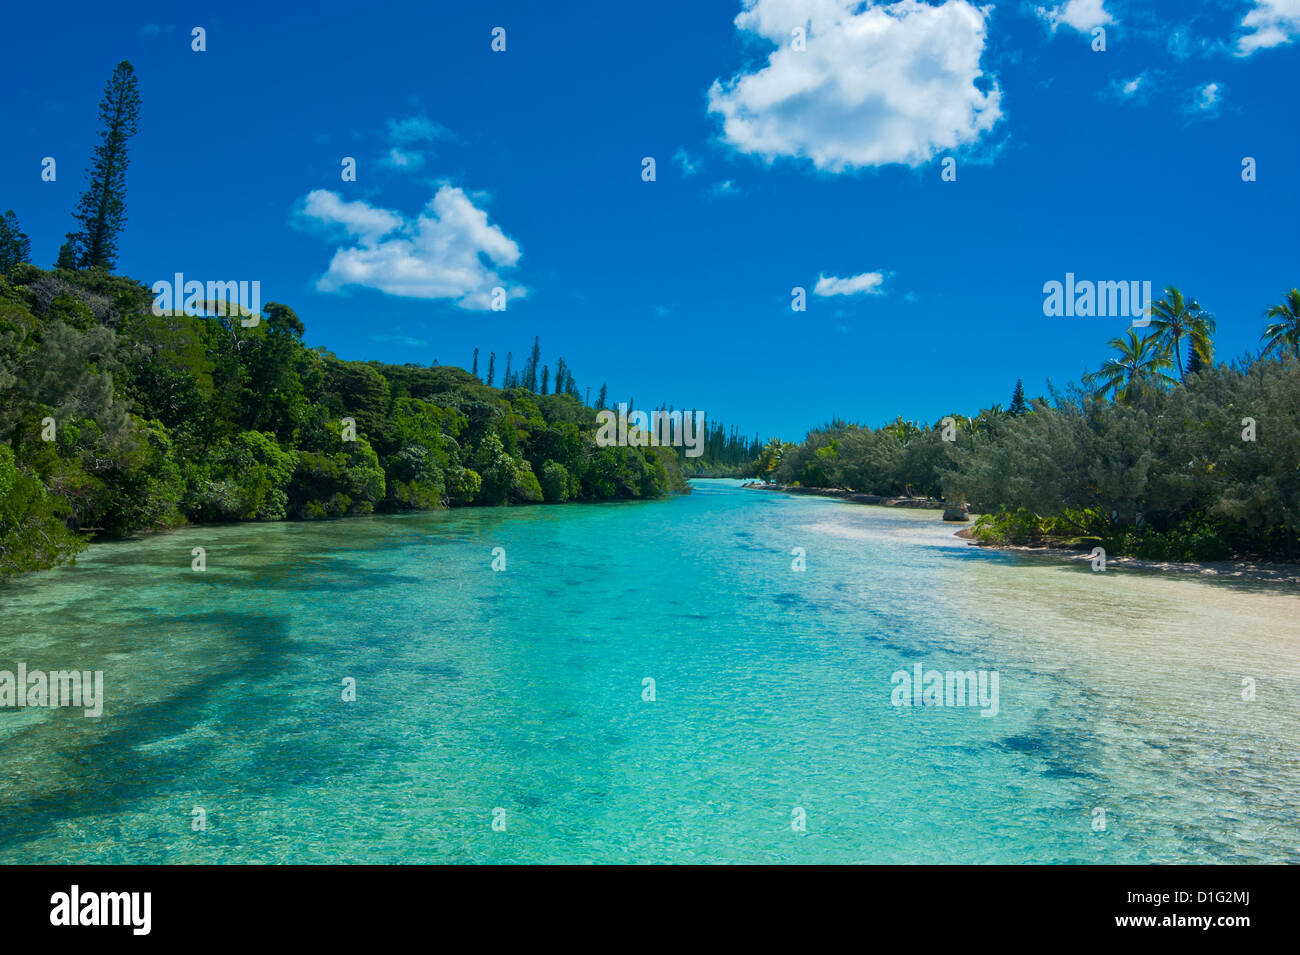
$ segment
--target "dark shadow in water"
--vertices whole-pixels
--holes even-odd
[[[1023,733],[1006,737],[993,744],[1006,751],[1021,754],[1037,762],[1039,775],[1050,778],[1099,780],[1101,776],[1096,770],[1102,763],[1102,744],[1092,728],[1099,721],[1106,698],[1094,688],[1057,673],[1041,673],[1041,677],[1052,680],[1055,688],[1051,702],[1036,713],[1032,728]],[[1075,726],[1061,726],[1063,714],[1067,715]]]
[[[997,743],[1004,750],[1031,756],[1041,761],[1040,775],[1051,778],[1067,778],[1098,779],[1097,774],[1083,767],[1092,760],[1097,744],[1096,737],[1067,730],[1048,728],[1034,734],[1023,734],[1007,737]]]
[[[258,588],[287,592],[326,592],[341,593],[402,585],[422,586],[424,582],[420,577],[376,569],[358,562],[336,557],[323,558],[310,558],[281,562],[257,570]],[[241,580],[237,586],[247,586]]]
[[[157,702],[134,709],[108,731],[74,747],[66,762],[77,767],[77,778],[68,785],[15,801],[0,801],[0,847],[7,848],[38,838],[66,818],[113,815],[129,803],[159,791],[191,789],[206,762],[233,737],[246,740],[245,765],[265,765],[277,788],[295,782],[292,763],[307,765],[304,752],[266,737],[266,714],[285,711],[284,684],[271,678],[287,665],[287,627],[282,617],[225,613],[175,619],[178,625],[199,621],[232,635],[229,657],[235,664],[204,678]],[[134,747],[175,737],[213,716],[220,737],[195,741],[180,749],[139,752]],[[66,728],[44,724],[10,738],[10,747],[43,743],[38,734],[53,731],[62,734]],[[219,691],[236,681],[248,681],[246,690],[211,712]],[[310,762],[316,772],[323,771],[319,753],[313,753]],[[241,775],[238,783],[247,790],[254,781]],[[272,763],[263,763],[255,756],[274,754]]]
[[[773,595],[771,599],[779,606],[787,610],[803,609],[815,613],[820,609],[818,604],[800,594],[791,592],[784,592]]]

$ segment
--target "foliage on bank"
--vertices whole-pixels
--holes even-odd
[[[1300,558],[1300,294],[1293,290],[1266,311],[1261,353],[1230,364],[1212,364],[1212,316],[1171,288],[1155,307],[1150,333],[1112,341],[1118,356],[1065,392],[1026,401],[1019,383],[1009,408],[996,405],[969,419],[955,413],[931,426],[898,420],[878,429],[837,420],[809,433],[800,445],[771,440],[756,460],[755,475],[784,484],[841,488],[882,495],[936,496],[967,503],[980,514],[973,533],[988,543],[1104,546],[1108,552],[1154,559],[1210,560],[1249,555],[1291,560]]]
[[[570,390],[541,395],[521,386],[494,389],[463,368],[352,361],[303,345],[304,324],[288,305],[268,304],[256,326],[244,328],[238,318],[153,314],[148,288],[98,268],[45,270],[17,263],[0,282],[0,577],[70,560],[90,536],[116,538],[191,522],[272,521],[467,506],[646,498],[686,489],[677,454],[670,448],[597,447],[596,412]]]

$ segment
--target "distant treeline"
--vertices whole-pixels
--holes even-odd
[[[707,409],[697,409],[697,406],[682,406],[681,408],[664,403],[654,410],[664,412],[706,410],[703,453],[693,458],[687,456],[685,446],[671,446],[679,458],[683,471],[688,476],[739,477],[751,473],[754,460],[763,447],[757,433],[751,439],[739,435],[737,428],[707,418]],[[625,401],[610,400],[607,385],[602,383],[593,403],[589,386],[584,393],[575,381],[571,368],[562,357],[557,359],[553,376],[549,365],[542,362],[540,340],[537,336],[522,369],[512,369],[513,352],[507,352],[502,376],[503,387],[520,388],[543,395],[550,393],[572,395],[597,410],[617,410],[620,404],[627,406],[623,409],[630,415],[637,407],[634,396]],[[485,383],[491,387],[496,377],[497,357],[495,352],[488,352]],[[471,373],[480,376],[480,349],[474,349],[471,362]]]
[[[601,385],[595,409],[562,358],[544,365],[538,339],[520,370],[508,352],[498,390],[496,354],[489,354],[483,382],[475,349],[471,369],[348,361],[303,344],[304,325],[289,306],[271,303],[246,327],[240,315],[155,314],[150,289],[113,273],[125,221],[129,141],[138,132],[141,103],[134,68],[123,60],[107,82],[99,108],[99,141],[54,272],[30,265],[31,243],[11,209],[0,217],[0,577],[57,564],[73,556],[89,535],[116,537],[192,522],[300,519],[457,506],[649,497],[688,489],[681,471],[682,449],[596,446],[596,409],[605,406],[607,386]],[[690,459],[701,468],[742,466],[741,442],[719,426],[711,426],[705,459]]]
[[[778,483],[850,489],[872,494],[932,496],[967,503],[979,514],[975,535],[991,543],[1105,546],[1108,552],[1155,559],[1208,560],[1251,555],[1292,560],[1300,556],[1300,292],[1293,290],[1267,310],[1262,352],[1227,365],[1213,363],[1210,315],[1171,288],[1154,307],[1148,333],[1140,339],[1135,331],[1111,342],[1117,356],[1065,392],[1028,400],[1018,382],[1009,407],[994,405],[971,419],[955,413],[931,425],[898,420],[877,429],[836,420],[809,433],[800,445],[771,440],[759,455],[753,473]]]
[[[533,392],[523,385],[497,390],[461,368],[346,361],[302,343],[304,325],[288,306],[269,303],[256,326],[243,327],[240,318],[153,314],[149,289],[98,268],[46,271],[20,262],[0,282],[0,576],[55,565],[77,552],[86,534],[118,537],[190,522],[303,519],[467,505],[583,501],[649,497],[687,489],[674,448],[597,447],[594,437],[597,411],[578,399],[567,367],[561,394]]]

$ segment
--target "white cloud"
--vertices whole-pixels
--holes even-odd
[[[715,197],[724,197],[741,195],[741,191],[732,180],[728,179],[716,183],[711,187],[710,194]]]
[[[1130,78],[1115,78],[1102,92],[1102,98],[1134,103],[1143,103],[1147,101],[1158,86],[1162,85],[1163,75],[1160,71],[1148,70]]]
[[[370,287],[394,296],[427,299],[447,299],[466,309],[489,309],[493,287],[506,287],[508,300],[525,296],[526,288],[507,284],[496,269],[516,267],[521,254],[517,243],[489,221],[487,215],[459,188],[443,184],[418,217],[410,220],[396,212],[371,206],[364,201],[347,201],[329,190],[315,190],[305,197],[299,210],[300,218],[347,237],[351,242],[336,250],[327,271],[316,284],[323,291],[336,291],[348,286]]]
[[[684,147],[677,149],[672,158],[679,164],[682,171],[683,176],[689,177],[697,173],[700,167],[700,159],[692,156]]]
[[[301,213],[311,219],[341,227],[345,233],[358,237],[366,244],[373,244],[383,236],[400,228],[404,221],[399,214],[371,206],[363,201],[344,201],[338,193],[326,190],[316,190],[305,197]]]
[[[1196,88],[1191,102],[1184,108],[1184,112],[1193,117],[1205,118],[1216,116],[1223,106],[1225,93],[1222,84],[1215,82],[1208,82]]]
[[[412,170],[423,166],[426,160],[425,155],[419,151],[408,151],[395,146],[390,148],[388,154],[381,160],[381,164],[398,170]]]
[[[439,138],[445,138],[448,134],[448,130],[424,116],[414,116],[398,120],[390,119],[387,124],[390,141],[400,144],[407,144],[419,142],[431,142]]]
[[[1254,6],[1243,18],[1241,26],[1250,31],[1238,38],[1237,55],[1247,56],[1261,49],[1267,49],[1288,43],[1300,36],[1300,0],[1255,0]]]
[[[815,295],[822,296],[865,294],[878,295],[883,293],[884,274],[880,272],[868,272],[846,278],[820,275],[813,291]]]
[[[439,139],[450,138],[451,133],[444,127],[422,115],[387,121],[386,139],[389,150],[379,161],[382,166],[401,171],[410,171],[422,167],[432,153],[425,146]]]
[[[1041,7],[1036,8],[1037,14],[1049,24],[1053,32],[1063,25],[1082,33],[1089,33],[1097,27],[1105,26],[1115,22],[1105,7],[1104,0],[1067,0],[1067,2],[1047,8]]]
[[[370,335],[369,339],[376,342],[403,345],[409,347],[419,347],[426,346],[430,343],[426,340],[398,334],[399,335]]]
[[[759,155],[769,162],[781,157],[808,158],[819,169],[833,172],[892,163],[920,166],[938,153],[975,142],[1001,118],[999,88],[981,72],[980,60],[985,48],[987,11],[964,0],[947,0],[938,6],[907,0],[866,8],[857,0],[745,0],[745,9],[734,19],[738,29],[764,38],[777,46],[762,67],[713,84],[709,92],[709,111],[722,117],[722,139],[741,152]],[[806,30],[806,49],[795,50],[790,32],[798,26]]]

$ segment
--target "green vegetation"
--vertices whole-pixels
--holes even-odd
[[[1270,307],[1266,313],[1266,317],[1273,320],[1266,328],[1263,337],[1265,344],[1264,354],[1289,354],[1300,359],[1300,290],[1292,289],[1281,303]]]
[[[1156,351],[1171,356],[1181,378],[1184,382],[1188,373],[1213,364],[1212,336],[1215,329],[1215,319],[1195,301],[1187,302],[1176,287],[1165,289],[1165,298],[1152,303],[1150,324],[1151,332],[1147,340]],[[1188,362],[1185,366],[1182,359],[1182,340],[1187,339]]]
[[[244,329],[238,317],[155,316],[146,287],[98,269],[46,271],[21,263],[0,280],[0,577],[70,560],[88,536],[118,537],[193,522],[309,519],[469,505],[505,505],[652,497],[686,489],[676,448],[596,447],[596,411],[579,400],[570,369],[563,365],[563,394],[542,394],[521,386],[496,390],[461,368],[348,361],[303,344],[304,325],[287,305],[268,304],[258,325]]]
[[[101,144],[95,148],[89,182],[74,214],[80,226],[79,231],[69,233],[59,258],[61,268],[72,261],[76,267],[112,269],[116,261],[118,238],[125,224],[125,174],[129,161],[126,141],[138,131],[140,101],[134,70],[129,62],[123,61],[117,65],[106,87],[99,109]]]
[[[1292,560],[1300,558],[1300,292],[1290,290],[1282,304],[1268,308],[1263,354],[1227,365],[1212,363],[1213,317],[1171,287],[1153,308],[1149,335],[1140,339],[1134,330],[1110,343],[1118,354],[1065,393],[1027,401],[1018,382],[1009,411],[996,405],[969,419],[956,413],[930,427],[898,420],[879,429],[837,421],[811,432],[800,445],[771,440],[760,452],[750,473],[778,483],[840,488],[874,494],[931,496],[969,503],[981,515],[974,527],[976,537],[991,543],[1105,547],[1107,552],[1153,559],[1210,560],[1240,555]]]
[[[1097,395],[1113,394],[1117,400],[1129,402],[1140,383],[1156,380],[1171,382],[1175,380],[1168,372],[1175,366],[1169,347],[1153,335],[1141,338],[1130,328],[1124,337],[1112,339],[1109,344],[1119,354],[1106,360],[1100,370],[1084,376],[1083,383],[1093,389]]]
[[[486,385],[478,377],[479,349],[473,350],[472,369],[346,361],[303,344],[304,325],[289,306],[268,303],[258,323],[244,328],[239,316],[154,315],[149,289],[111,272],[126,219],[127,141],[138,131],[140,102],[134,70],[125,60],[114,69],[100,105],[100,138],[70,232],[51,273],[29,265],[31,245],[11,210],[0,219],[0,578],[68,561],[91,536],[118,537],[194,522],[312,519],[457,506],[555,503],[650,497],[688,490],[680,465],[687,460],[702,468],[741,468],[744,441],[711,424],[704,459],[685,459],[681,448],[597,447],[595,440],[597,409],[604,406],[608,390],[602,383],[596,408],[581,393],[565,360],[544,366],[536,337],[523,372],[512,371],[508,352],[501,389],[494,388],[496,354],[489,355]]]
[[[0,219],[0,274],[6,273],[15,266],[30,260],[31,246],[29,237],[21,231],[17,218],[13,210],[8,210]]]
[[[596,411],[612,406],[604,383],[593,405],[562,358],[544,365],[536,337],[521,371],[507,351],[501,389],[494,388],[497,354],[489,353],[484,384],[475,348],[470,373],[459,368],[346,361],[303,344],[304,325],[289,307],[271,302],[256,325],[245,329],[237,317],[155,316],[146,287],[111,273],[126,215],[127,140],[137,131],[140,103],[133,68],[123,61],[112,74],[100,106],[101,139],[69,234],[52,273],[29,265],[31,247],[12,210],[0,218],[0,578],[71,560],[89,535],[116,537],[193,522],[311,519],[453,506],[526,504],[650,497],[686,489],[684,476],[758,476],[781,483],[967,502],[980,514],[974,533],[986,542],[1103,545],[1112,553],[1196,561],[1245,554],[1294,559],[1300,552],[1300,290],[1267,309],[1262,354],[1227,366],[1213,363],[1214,316],[1173,287],[1152,305],[1149,331],[1111,340],[1115,355],[1065,394],[1029,400],[1018,380],[1008,408],[996,404],[972,418],[953,413],[930,427],[901,419],[876,429],[837,420],[811,432],[801,444],[750,439],[708,421],[702,457],[686,458],[684,448],[597,447]]]
[[[729,428],[722,423],[709,421],[706,416],[702,452],[698,457],[686,457],[685,447],[674,447],[669,449],[677,455],[680,469],[687,477],[718,478],[738,478],[753,474],[754,462],[763,447],[757,434],[750,438],[742,437],[734,426]],[[674,406],[664,406],[656,410],[673,412]]]

